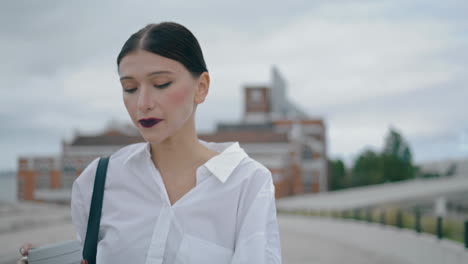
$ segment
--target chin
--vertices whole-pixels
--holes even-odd
[[[164,142],[164,139],[159,137],[148,135],[146,135],[142,134],[143,137],[145,141],[149,142],[150,143],[158,144],[162,142],[163,140]]]
[[[164,136],[147,133],[143,133],[140,131],[141,136],[145,139],[144,140],[150,143],[159,144],[166,140],[167,138],[167,136],[165,134]]]

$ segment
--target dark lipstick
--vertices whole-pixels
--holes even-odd
[[[162,121],[162,119],[154,118],[148,118],[146,119],[140,119],[139,122],[143,127],[148,128],[149,128],[155,125],[161,121]]]

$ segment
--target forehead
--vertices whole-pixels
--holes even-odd
[[[163,71],[168,71],[173,73],[171,74],[182,74],[184,70],[187,71],[183,65],[177,61],[146,51],[142,50],[137,50],[139,51],[132,52],[123,57],[118,68],[118,70],[120,77],[129,76],[134,78],[138,78],[143,77],[150,73],[154,72]]]

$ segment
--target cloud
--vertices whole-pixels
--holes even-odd
[[[440,84],[453,79],[455,75],[463,70],[463,66],[451,63],[438,55],[465,41],[449,34],[451,25],[447,23],[425,19],[397,21],[387,20],[382,17],[375,18],[361,17],[362,8],[354,8],[358,10],[354,17],[353,8],[344,8],[346,15],[344,19],[341,15],[336,19],[327,13],[335,9],[331,8],[315,11],[300,19],[266,41],[270,43],[281,43],[279,49],[274,45],[269,46],[288,56],[283,56],[284,61],[281,65],[288,70],[284,72],[290,80],[291,91],[297,96],[298,103],[309,104],[311,98],[315,106],[327,106],[397,94],[411,90],[423,89],[429,85]],[[376,5],[372,3],[371,13],[375,12]],[[268,53],[274,53],[271,49]]]
[[[184,24],[196,35],[202,47],[212,80],[207,101],[197,109],[197,128],[202,131],[212,130],[219,121],[235,122],[241,118],[243,110],[242,86],[253,83],[269,83],[270,65],[277,65],[288,82],[289,97],[313,116],[324,116],[329,132],[329,153],[333,156],[353,157],[365,146],[380,148],[389,125],[395,125],[413,144],[415,157],[422,159],[468,154],[459,147],[461,134],[468,130],[463,97],[467,97],[466,61],[468,61],[467,4],[462,1],[322,1],[294,1],[279,3],[264,0],[240,4],[207,0],[182,4],[178,1],[101,1],[97,2],[17,1],[5,3],[0,12],[0,54],[5,63],[1,63],[0,115],[2,144],[5,148],[0,167],[16,169],[16,157],[21,153],[54,153],[60,151],[60,139],[72,137],[74,130],[97,131],[103,128],[109,119],[129,120],[121,98],[121,89],[117,77],[115,59],[122,45],[131,33],[151,22],[174,21]]]

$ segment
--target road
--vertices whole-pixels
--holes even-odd
[[[313,225],[318,223],[311,218],[289,215],[280,215],[278,218],[280,228],[280,232],[282,247],[283,263],[288,264],[304,264],[308,263],[315,264],[384,264],[407,264],[407,262],[392,256],[379,255],[375,253],[344,242],[338,241],[328,236],[326,230],[318,228],[308,228]]]
[[[280,227],[281,242],[282,246],[283,263],[288,264],[303,264],[307,263],[318,264],[340,264],[344,263],[351,264],[406,264],[408,263],[394,257],[379,255],[351,244],[338,241],[328,236],[325,230],[318,228],[308,228],[315,223],[313,219],[297,216],[279,215],[278,219]],[[14,264],[18,256],[19,258],[18,248],[23,242],[28,241],[35,243],[44,244],[62,240],[73,239],[73,227],[69,222],[65,221],[63,223],[41,227],[10,233],[6,233],[0,234],[0,243],[2,246],[0,253],[0,264]]]

